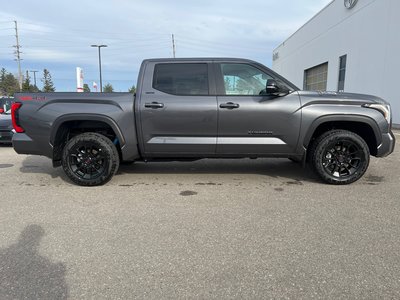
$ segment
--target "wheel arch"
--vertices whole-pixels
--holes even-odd
[[[117,148],[121,156],[121,149],[126,143],[125,139],[119,127],[115,121],[109,117],[101,115],[93,114],[68,114],[60,117],[54,122],[52,126],[52,130],[50,136],[50,143],[53,148],[53,162],[55,165],[59,165],[58,161],[60,161],[62,152],[63,146],[67,141],[69,132],[71,128],[71,124],[74,124],[74,129],[80,128],[83,129],[93,129],[99,128],[111,130],[112,132],[118,140],[118,144],[119,144]]]
[[[381,144],[382,139],[378,124],[371,118],[367,116],[353,115],[330,115],[328,116],[323,116],[313,121],[306,134],[303,142],[303,146],[308,149],[312,141],[323,133],[329,130],[337,129],[341,129],[350,131],[355,133],[361,136],[366,142],[369,148],[371,155],[377,155],[377,146]]]

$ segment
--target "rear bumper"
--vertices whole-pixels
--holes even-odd
[[[43,155],[42,151],[40,151],[40,147],[38,147],[37,143],[30,138],[27,134],[23,133],[14,133],[12,139],[13,147],[15,151],[19,154],[32,154]]]
[[[0,128],[0,144],[10,144],[12,142],[13,132],[9,130],[1,130]]]
[[[395,144],[396,142],[394,134],[391,132],[383,134],[382,135],[382,142],[377,148],[377,157],[383,157],[387,156],[393,152],[394,150]]]

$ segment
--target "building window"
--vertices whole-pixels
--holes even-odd
[[[339,92],[343,92],[344,90],[345,81],[346,65],[347,59],[347,55],[344,55],[339,58],[339,71],[338,86],[338,90]]]
[[[208,82],[208,71],[207,64],[203,63],[163,63],[155,65],[153,81],[153,88],[166,93],[176,95],[209,95]]]
[[[311,68],[304,71],[304,90],[311,90],[326,91],[327,85],[328,62],[319,65]]]

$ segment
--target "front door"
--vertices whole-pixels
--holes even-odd
[[[217,154],[226,155],[264,155],[294,153],[297,145],[300,128],[301,117],[300,100],[297,92],[293,92],[285,96],[279,97],[266,95],[266,83],[268,79],[276,79],[267,70],[263,70],[258,66],[245,63],[221,63],[215,65],[215,69],[218,85],[217,84],[218,120]]]
[[[151,62],[146,66],[144,85],[139,106],[145,157],[168,157],[179,156],[198,157],[215,154],[217,130],[217,103],[215,92],[210,96],[210,85],[215,85],[209,81],[209,64],[204,62],[194,63],[163,63]]]

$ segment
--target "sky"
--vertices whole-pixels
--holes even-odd
[[[40,70],[37,74],[37,86],[41,87],[42,70],[46,68],[50,71],[57,91],[76,91],[76,67],[82,67],[85,81],[92,88],[93,81],[99,83],[98,53],[96,48],[89,47],[93,44],[107,44],[101,51],[103,86],[110,82],[116,91],[127,91],[132,85],[136,85],[137,76],[142,60],[148,58],[169,57],[173,55],[171,34],[175,35],[176,57],[235,57],[253,59],[270,67],[272,63],[272,51],[332,0],[246,0],[204,0],[200,1],[182,0],[112,0],[82,1],[72,0],[66,1],[42,0],[38,1],[24,0],[14,1],[0,0],[0,65],[16,75],[18,70],[14,54],[15,37],[14,20],[18,21],[18,29],[22,55],[21,67],[24,74],[26,70]]]

